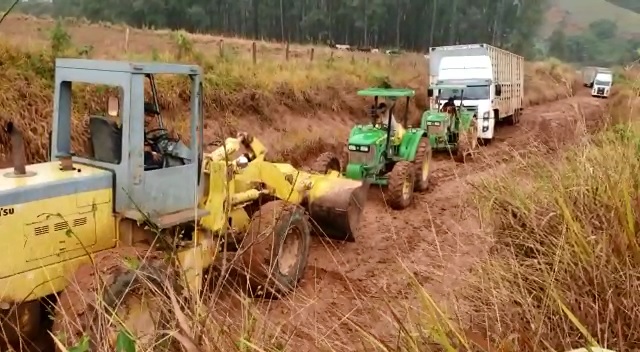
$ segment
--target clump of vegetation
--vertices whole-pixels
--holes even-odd
[[[473,302],[476,309],[474,323],[488,333],[487,339],[510,350],[531,351],[543,349],[564,350],[597,345],[616,350],[637,350],[640,336],[635,326],[640,323],[639,299],[640,279],[637,274],[640,269],[640,178],[640,128],[637,120],[627,118],[612,120],[616,125],[581,145],[576,146],[556,160],[536,159],[524,164],[518,178],[509,173],[488,180],[479,187],[476,196],[486,222],[492,224],[493,251],[490,258],[478,269],[473,291],[467,298]],[[632,104],[638,104],[640,97],[627,87],[624,97]],[[614,114],[621,114],[619,97],[613,97]],[[632,105],[623,105],[628,116]],[[637,118],[638,110],[632,114]]]

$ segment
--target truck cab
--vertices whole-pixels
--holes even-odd
[[[612,86],[613,76],[611,72],[598,72],[595,76],[591,93],[592,96],[595,97],[607,98],[609,96],[611,87]]]
[[[464,86],[464,100],[460,101],[460,91],[455,88],[443,88],[432,95],[438,99],[431,99],[430,104],[432,108],[440,106],[450,98],[454,98],[455,104],[466,110],[476,114],[478,121],[478,137],[487,143],[493,139],[496,123],[503,120],[511,124],[517,124],[522,108],[524,89],[524,61],[523,57],[487,44],[470,44],[435,47],[430,48],[428,59],[430,76],[429,86]]]

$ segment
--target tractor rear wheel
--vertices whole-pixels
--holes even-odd
[[[428,137],[422,137],[418,145],[415,158],[413,162],[415,171],[415,191],[426,191],[429,187],[429,182],[430,168],[432,156],[432,150],[430,142]]]
[[[56,308],[52,332],[67,347],[77,345],[87,334],[90,342],[90,350],[115,350],[119,335],[125,331],[132,334],[138,348],[142,350],[152,349],[156,351],[168,350],[172,339],[167,336],[166,332],[171,330],[170,324],[171,318],[166,309],[168,296],[176,292],[168,287],[175,284],[176,273],[160,259],[162,254],[150,252],[142,248],[123,247],[98,253],[92,263],[83,264],[73,274],[66,289],[60,294]]]
[[[307,264],[311,239],[310,231],[311,227],[306,216],[303,207],[280,200],[275,200],[264,205],[253,215],[249,230],[239,249],[244,272],[248,277],[249,285],[254,296],[275,295],[284,295],[291,291],[302,278]]]
[[[415,180],[415,172],[414,165],[407,161],[400,161],[395,164],[392,170],[389,174],[388,189],[388,204],[392,209],[401,210],[406,208],[411,204],[413,197],[413,192]]]
[[[320,155],[316,160],[311,167],[311,170],[316,173],[322,174],[326,174],[330,172],[330,171],[334,171],[341,172],[341,164],[339,159],[334,153],[330,152],[325,152]]]
[[[456,154],[453,159],[457,162],[464,163],[469,159],[471,154],[476,150],[478,146],[477,135],[477,123],[473,119],[469,127],[469,128],[459,134],[456,150]]]

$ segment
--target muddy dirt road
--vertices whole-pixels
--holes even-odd
[[[577,96],[550,104],[527,108],[518,126],[501,126],[493,143],[484,147],[471,163],[457,164],[445,155],[435,156],[431,174],[432,186],[428,193],[415,196],[415,205],[403,211],[394,211],[385,207],[383,193],[378,189],[371,190],[360,234],[355,243],[335,243],[318,239],[314,242],[308,268],[300,288],[287,300],[260,303],[259,308],[278,330],[291,333],[292,338],[287,347],[299,346],[299,350],[314,350],[329,345],[333,351],[363,351],[364,334],[358,331],[357,324],[380,339],[394,344],[396,325],[389,310],[392,306],[401,317],[408,311],[419,311],[418,290],[411,285],[410,273],[438,303],[448,308],[464,310],[454,298],[455,291],[463,286],[465,274],[485,252],[489,242],[481,233],[475,211],[465,198],[470,188],[468,183],[501,167],[508,167],[510,159],[526,157],[527,152],[546,147],[546,153],[552,153],[565,144],[574,142],[584,134],[585,128],[591,129],[598,125],[606,101],[595,99],[588,96]]]

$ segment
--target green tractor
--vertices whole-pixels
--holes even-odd
[[[453,106],[447,106],[446,103],[441,106],[437,103],[437,107],[432,107],[423,113],[421,121],[421,128],[427,131],[429,136],[431,146],[434,150],[439,151],[445,150],[450,152],[455,151],[454,160],[462,163],[466,162],[472,153],[477,149],[478,145],[477,117],[475,111],[465,109],[462,105],[466,86],[450,85],[432,85],[428,90],[428,94],[429,98],[434,97],[434,91],[439,91],[442,89],[455,89],[460,91],[460,105],[456,107],[455,103],[456,97],[453,98]],[[439,96],[436,96],[435,102],[440,102]]]
[[[370,111],[371,123],[353,127],[348,140],[348,162],[343,171],[340,165],[340,160],[332,153],[325,153],[320,156],[312,168],[315,172],[327,173],[333,171],[343,172],[347,178],[387,186],[387,202],[391,208],[400,210],[406,208],[412,203],[414,190],[419,192],[426,191],[429,186],[429,175],[432,152],[430,142],[425,129],[407,127],[408,110],[410,98],[416,94],[412,89],[392,88],[368,88],[357,92],[359,96],[373,97],[374,101]],[[397,122],[393,113],[397,100],[406,97],[406,104],[402,124]],[[380,97],[385,100],[380,102]]]

